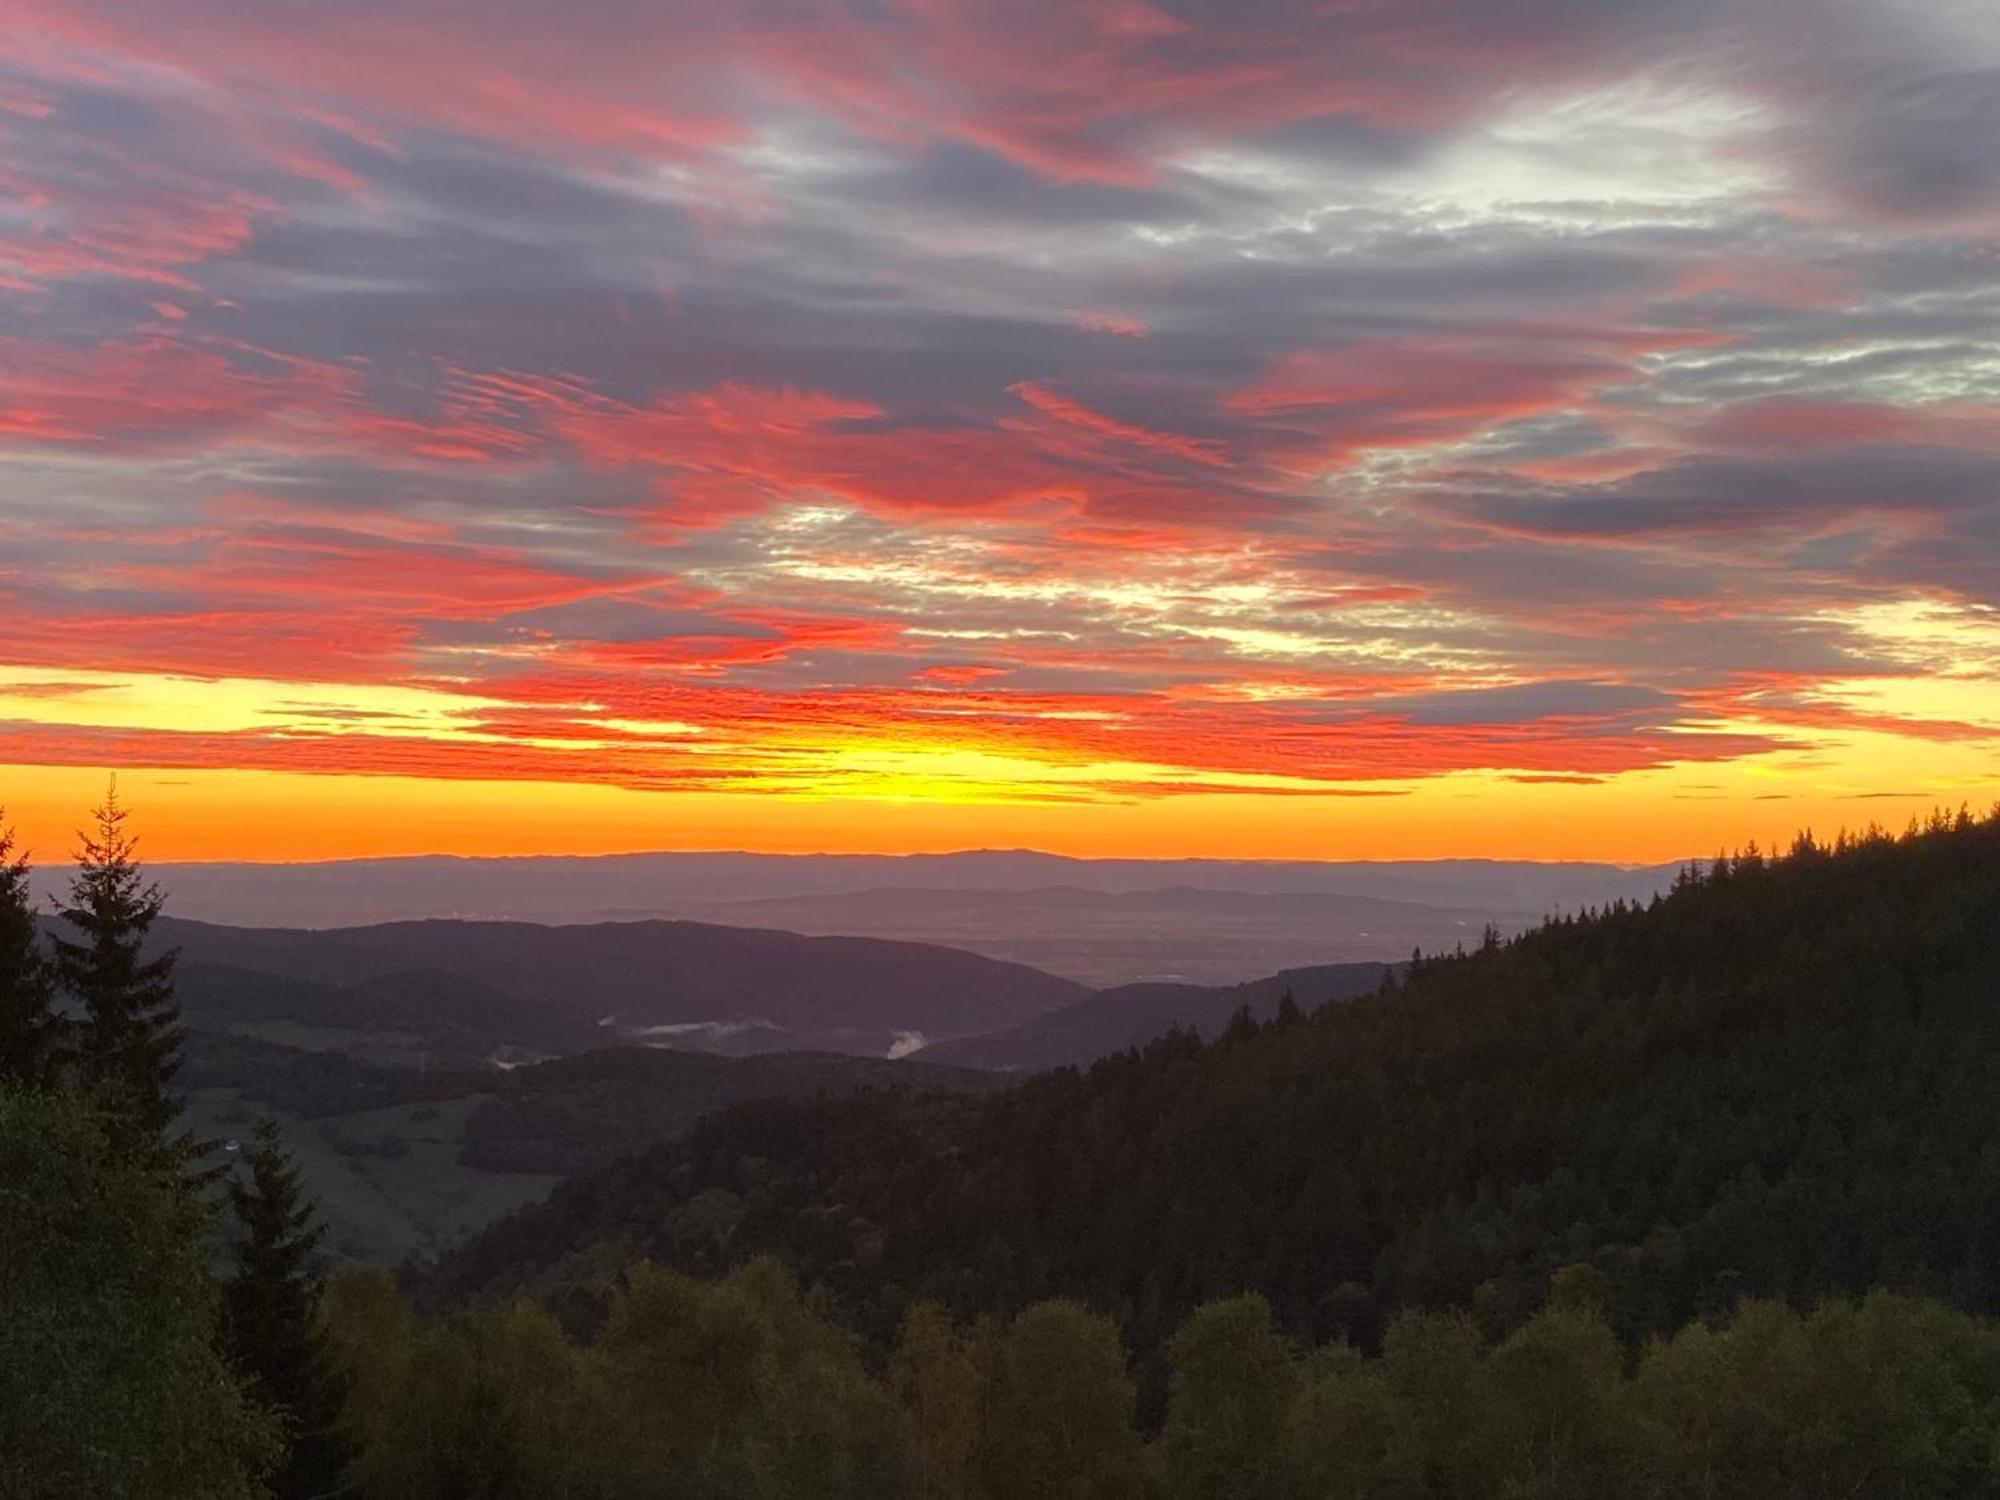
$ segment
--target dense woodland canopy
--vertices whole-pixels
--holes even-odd
[[[1588,1271],[1562,1278],[1550,1303],[1497,1344],[1461,1313],[1399,1313],[1372,1357],[1340,1340],[1311,1349],[1284,1338],[1255,1294],[1213,1302],[1188,1317],[1168,1345],[1170,1400],[1156,1434],[1135,1425],[1136,1385],[1114,1321],[1074,1300],[1040,1301],[1009,1319],[959,1324],[934,1303],[913,1305],[879,1362],[771,1260],[755,1260],[714,1282],[639,1263],[622,1276],[594,1340],[577,1342],[536,1302],[518,1298],[430,1321],[416,1319],[385,1275],[355,1275],[332,1289],[330,1328],[353,1383],[358,1490],[372,1499],[635,1500],[669,1493],[679,1500],[1019,1500],[1521,1500],[1735,1500],[1956,1497],[2000,1495],[2000,1326],[1929,1301],[1882,1293],[1805,1312],[1753,1300],[1630,1354],[1598,1312]]]
[[[1371,997],[1232,1023],[1212,1044],[1182,1032],[1098,1064],[983,1093],[883,1092],[733,1106],[675,1145],[570,1183],[407,1288],[379,1269],[321,1278],[309,1184],[267,1131],[225,1192],[214,1191],[164,1092],[179,1062],[171,967],[138,961],[156,903],[116,825],[71,895],[71,946],[53,966],[23,935],[21,878],[0,883],[0,1143],[0,1497],[110,1494],[613,1500],[644,1496],[1304,1500],[1308,1497],[2000,1496],[2000,1021],[2000,816],[1916,829],[1716,861],[1655,903],[1561,918],[1518,940],[1415,963]]]
[[[254,1403],[220,1347],[219,1294],[208,1268],[209,1214],[154,1154],[134,1150],[113,1118],[79,1094],[0,1087],[0,1495],[9,1500],[99,1500],[111,1496],[209,1497],[236,1500],[262,1493],[257,1481],[281,1452],[280,1423]]]

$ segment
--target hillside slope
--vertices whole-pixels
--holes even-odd
[[[1240,1009],[1260,1021],[1272,1020],[1285,994],[1307,1009],[1371,992],[1380,985],[1392,967],[1382,963],[1353,963],[1294,969],[1243,984],[1217,987],[1167,983],[1126,985],[1093,993],[1073,1005],[1032,1018],[1012,1028],[934,1044],[913,1055],[925,1062],[966,1066],[1005,1072],[1034,1072],[1065,1065],[1080,1066],[1125,1049],[1141,1045],[1179,1027],[1213,1040]]]
[[[1401,987],[1210,1046],[1181,1034],[1078,1073],[1062,1070],[989,1096],[762,1104],[724,1113],[678,1145],[558,1189],[546,1205],[494,1226],[445,1265],[433,1291],[447,1297],[511,1286],[588,1288],[619,1256],[644,1252],[707,1271],[767,1249],[786,1254],[874,1333],[884,1334],[911,1296],[935,1296],[962,1310],[1004,1310],[1056,1292],[1081,1296],[1121,1317],[1143,1351],[1205,1298],[1261,1289],[1293,1330],[1370,1335],[1388,1308],[1459,1303],[1503,1329],[1537,1304],[1554,1266],[1596,1262],[1622,1333],[1671,1328],[1746,1291],[1803,1299],[1881,1284],[1930,1288],[1985,1310],[2000,1304],[2000,820],[1962,820],[1909,836],[1726,862],[1652,905],[1554,922],[1512,943],[1420,966]]]

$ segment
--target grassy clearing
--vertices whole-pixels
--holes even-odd
[[[360,1169],[385,1196],[402,1205],[427,1235],[426,1249],[440,1249],[527,1202],[542,1198],[560,1179],[554,1176],[484,1172],[459,1165],[458,1155],[466,1119],[488,1096],[474,1095],[427,1105],[400,1106],[345,1116],[331,1122],[342,1140],[375,1147],[374,1154],[357,1158]]]
[[[235,1090],[200,1090],[188,1096],[189,1125],[201,1138],[247,1140],[258,1119],[272,1117],[293,1154],[327,1225],[326,1248],[338,1258],[394,1264],[414,1255],[431,1255],[512,1209],[545,1195],[558,1179],[542,1175],[486,1173],[461,1166],[456,1158],[465,1122],[480,1096],[311,1120],[247,1100]]]

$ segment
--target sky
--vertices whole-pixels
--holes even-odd
[[[1020,844],[1076,854],[1666,859],[2000,798],[2000,6],[1981,0],[614,0],[0,0],[0,801],[30,847],[55,857],[114,769],[155,859],[682,849],[903,850]]]

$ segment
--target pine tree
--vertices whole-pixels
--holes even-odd
[[[118,805],[114,783],[103,806],[93,811],[96,832],[82,834],[78,865],[60,914],[77,932],[77,938],[55,938],[55,975],[62,988],[79,1003],[83,1015],[74,1028],[74,1055],[81,1083],[106,1088],[138,1138],[168,1145],[168,1133],[181,1107],[167,1091],[186,1033],[180,1023],[173,987],[174,953],[144,957],[145,940],[165,901],[158,887],[145,881],[136,859],[136,839],[124,830],[128,811]]]
[[[1233,1013],[1218,1040],[1218,1046],[1231,1046],[1255,1040],[1261,1033],[1261,1028],[1247,1004],[1242,1005]]]
[[[261,1122],[247,1159],[248,1181],[237,1175],[227,1181],[227,1200],[240,1232],[233,1249],[234,1273],[224,1290],[225,1323],[231,1356],[254,1396],[281,1415],[291,1441],[289,1459],[273,1483],[278,1500],[339,1494],[345,1455],[336,1431],[341,1391],[324,1345],[319,1314],[324,1282],[315,1258],[324,1227],[316,1223],[316,1205],[303,1197],[298,1171],[279,1139],[274,1122]]]
[[[216,1286],[209,1268],[212,1220],[207,1208],[150,1153],[121,1147],[91,1099],[66,1089],[26,1091],[0,1086],[0,1495],[12,1500],[78,1500],[82,1497],[145,1497],[149,1500],[248,1500],[269,1494],[262,1482],[282,1450],[277,1425],[247,1394],[216,1345]]]
[[[0,1080],[36,1088],[52,1080],[61,1034],[61,1019],[54,1009],[52,971],[40,947],[28,886],[29,868],[24,856],[16,856],[13,830],[0,825]]]

